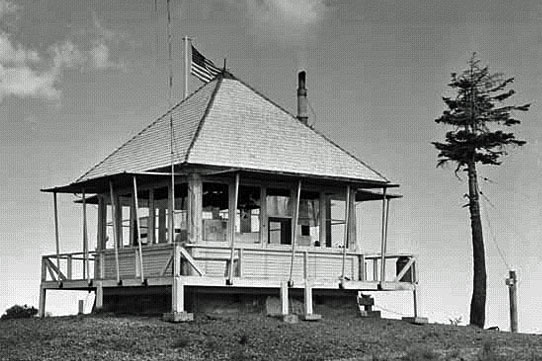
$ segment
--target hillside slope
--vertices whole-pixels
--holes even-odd
[[[510,360],[542,360],[542,336],[478,330],[474,328],[431,324],[427,325],[414,325],[395,320],[335,318],[312,323],[304,322],[288,324],[273,318],[255,315],[220,317],[198,316],[195,322],[186,324],[168,324],[156,318],[97,315],[90,316],[0,321],[0,360],[350,360]]]

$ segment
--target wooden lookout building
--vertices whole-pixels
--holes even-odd
[[[222,302],[250,298],[254,307],[264,297],[274,296],[280,299],[280,314],[290,314],[288,295],[295,296],[304,303],[302,315],[306,319],[317,318],[316,308],[321,302],[347,299],[355,302],[360,291],[416,290],[415,256],[408,254],[387,254],[387,221],[390,200],[397,197],[388,192],[395,184],[307,124],[305,72],[299,73],[298,116],[291,114],[228,72],[224,72],[176,105],[72,183],[42,190],[54,194],[57,253],[42,257],[42,274],[39,312],[44,316],[46,292],[54,289],[96,291],[96,309],[121,310],[126,307],[145,312],[152,309],[167,312],[172,320],[190,320],[193,313]],[[77,201],[83,208],[83,247],[81,252],[59,253],[57,197],[59,193],[78,194]],[[356,224],[356,204],[369,201],[382,202],[381,253],[367,254],[357,232],[364,225]],[[87,207],[97,208],[96,249],[89,249]]]

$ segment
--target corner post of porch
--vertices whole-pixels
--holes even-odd
[[[39,303],[38,312],[38,317],[42,318],[45,317],[45,313],[46,313],[45,309],[46,303],[46,288],[42,285],[40,285]]]
[[[145,280],[144,271],[143,254],[141,238],[141,228],[139,214],[139,209],[138,192],[136,176],[134,174],[133,179],[133,205],[135,221],[135,236],[134,241],[137,241],[139,254],[138,260],[140,268],[139,269],[140,273],[140,277],[142,284]]]
[[[357,226],[356,203],[356,198],[357,188],[350,188],[349,206],[348,207],[350,212],[349,217],[349,241],[348,248],[357,252],[361,252],[361,247],[358,240],[357,235]]]
[[[113,232],[112,232],[114,244],[115,260],[116,280],[119,285],[121,281],[120,279],[119,258],[118,247],[119,249],[119,234],[122,232],[119,232],[118,217],[119,212],[118,207],[117,199],[115,197],[113,185],[112,181],[109,181],[109,186],[112,212]]]
[[[389,210],[389,200],[386,196],[387,189],[383,188],[382,218],[381,225],[381,257],[380,282],[385,282],[386,262],[387,238],[387,225],[388,219],[387,221]]]
[[[345,268],[347,248],[349,247],[349,241],[351,241],[350,236],[350,215],[351,217],[350,206],[351,202],[350,199],[351,193],[351,189],[350,185],[347,185],[345,195],[346,195],[345,208],[345,226],[344,233],[342,261],[341,284],[343,286],[346,279]]]
[[[197,243],[202,241],[202,210],[203,204],[202,199],[203,195],[202,184],[202,180],[200,174],[196,173],[191,173],[188,177],[188,225],[188,239],[190,243]]]
[[[59,257],[60,251],[59,230],[58,214],[57,193],[58,192],[54,192],[53,194],[54,210],[54,218],[55,236],[56,254],[57,262],[57,266],[60,270],[60,255]]]
[[[188,322],[193,321],[194,318],[192,313],[186,312],[185,307],[184,301],[185,293],[185,289],[183,280],[182,276],[175,275],[173,278],[172,289],[172,311],[169,313],[165,313],[162,318],[164,321],[176,323],[181,322]]]
[[[87,229],[87,216],[86,195],[84,187],[82,190],[83,220],[83,254],[84,258],[83,269],[83,276],[90,282],[89,258],[88,234]]]
[[[103,279],[105,266],[104,263],[104,251],[106,247],[107,221],[107,206],[103,195],[98,195],[98,208],[97,231],[97,249],[98,253],[95,262],[95,279]]]
[[[235,239],[236,219],[238,203],[239,185],[240,181],[240,177],[239,173],[235,173],[235,182],[230,186],[229,191],[229,220],[230,228],[229,226],[230,235],[229,233],[230,241],[230,258],[229,263],[227,284],[231,285],[233,282],[235,247]]]

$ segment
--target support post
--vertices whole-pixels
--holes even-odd
[[[304,277],[305,283],[309,277],[309,255],[308,251],[305,251],[304,254]]]
[[[103,286],[101,281],[98,281],[96,285],[96,289],[95,308],[97,310],[102,310],[103,308]]]
[[[105,201],[103,196],[99,194],[98,199],[98,208],[97,231],[97,248],[100,252],[106,248],[105,239],[106,241],[106,235],[107,229],[106,231],[107,221],[107,209]]]
[[[147,223],[147,233],[148,243],[152,245],[156,243],[155,234],[155,226],[156,214],[154,196],[154,189],[152,188],[150,189],[149,190],[149,215]]]
[[[137,183],[136,176],[133,176],[133,190],[134,198],[133,196],[134,202],[134,213],[136,226],[135,232],[136,230],[136,236],[135,240],[136,240],[138,244],[139,256],[140,274],[141,282],[143,283],[145,279],[144,274],[143,254],[141,240],[141,230],[139,214],[139,203],[138,198]]]
[[[59,234],[59,228],[58,215],[57,194],[56,192],[53,193],[54,207],[54,218],[55,234],[56,252],[57,262],[57,266],[60,270],[60,258],[59,253],[60,255]]]
[[[235,178],[234,190],[233,197],[233,202],[230,202],[230,215],[232,215],[230,219],[230,243],[231,247],[230,254],[230,264],[228,277],[227,284],[229,285],[233,284],[233,271],[234,265],[235,243],[235,237],[236,217],[238,201],[238,197],[240,177],[239,173],[236,173]]]
[[[117,216],[118,212],[115,195],[114,193],[112,181],[109,181],[110,195],[112,210],[113,232],[112,232],[114,244],[115,257],[115,261],[116,279],[117,283],[120,283],[119,257],[118,251],[119,245],[119,241],[118,232],[119,228],[117,223],[118,219]]]
[[[174,221],[174,188],[173,184],[169,184],[168,187],[168,224],[167,228],[168,230],[167,243],[174,243],[175,231],[174,226],[175,228]]]
[[[158,212],[158,243],[166,243],[166,209],[162,208],[160,208]]]
[[[87,218],[86,197],[85,190],[83,187],[82,191],[83,207],[83,252],[84,256],[83,271],[83,277],[86,278],[89,283],[90,281],[89,257],[88,239],[87,226]]]
[[[268,243],[268,226],[267,203],[267,189],[265,185],[262,185],[260,192],[260,214],[259,218],[260,222],[260,236],[261,246],[265,248]]]
[[[201,176],[196,173],[191,173],[188,178],[188,241],[191,243],[197,243],[202,241],[202,197],[203,193]]]
[[[320,216],[319,223],[319,239],[320,247],[326,248],[327,230],[327,220],[328,216],[326,202],[327,202],[327,198],[325,193],[321,191],[319,199],[319,210]]]
[[[38,316],[41,318],[45,317],[46,296],[46,289],[42,286],[40,286],[39,305],[38,312]]]
[[[295,201],[296,203],[293,220],[292,231],[292,250],[291,254],[290,267],[289,278],[288,283],[289,287],[293,287],[293,274],[295,258],[296,254],[297,234],[297,229],[299,218],[299,212],[301,192],[302,185],[302,181],[299,179],[297,190],[296,197]]]
[[[238,250],[238,276],[239,278],[243,277],[243,257],[244,251],[242,247],[241,246]]]
[[[47,262],[45,257],[42,257],[41,268],[41,281],[43,282],[47,280]]]
[[[289,314],[289,294],[288,296],[289,291],[287,282],[281,282],[280,294],[281,308],[281,316],[285,316]]]
[[[73,275],[72,271],[73,267],[73,260],[72,255],[68,255],[67,258],[67,277],[70,281],[72,279]]]
[[[172,293],[172,312],[163,315],[163,320],[168,322],[172,322],[176,323],[181,322],[188,322],[193,321],[193,314],[185,312],[184,303],[184,285],[183,280],[181,276],[173,276]]]
[[[357,189],[350,189],[349,206],[349,232],[348,245],[348,249],[358,251],[362,250],[358,243],[357,233],[357,229],[356,202],[356,195]]]
[[[310,281],[306,280],[305,282],[304,293],[304,314],[302,318],[305,321],[317,321],[321,320],[322,316],[318,314],[314,314],[313,311],[313,306],[312,289],[312,285]]]
[[[506,279],[506,283],[509,288],[510,313],[510,332],[514,333],[518,332],[518,323],[517,300],[517,274],[515,270],[509,270],[509,278]]]
[[[386,260],[386,252],[387,244],[386,246],[387,238],[386,234],[387,230],[387,211],[388,205],[386,195],[387,188],[383,188],[383,201],[382,206],[381,241],[381,259],[380,282],[385,282]],[[375,278],[376,280],[376,275]]]
[[[346,278],[345,271],[345,266],[347,249],[349,246],[349,238],[350,234],[349,233],[350,229],[349,225],[350,221],[350,185],[347,185],[346,190],[345,213],[345,221],[344,238],[343,245],[342,266],[341,281],[341,285],[344,285],[345,279]]]
[[[365,260],[365,256],[362,254],[361,253],[358,257],[358,277],[359,281],[365,281],[366,279]]]

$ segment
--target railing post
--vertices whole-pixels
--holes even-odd
[[[304,254],[304,280],[306,281],[309,277],[309,256],[308,251],[305,251]]]
[[[44,257],[42,257],[41,272],[41,281],[43,282],[47,280],[47,273],[46,258]]]
[[[299,179],[298,184],[296,198],[295,203],[296,201],[295,211],[293,220],[292,231],[292,237],[291,235],[292,243],[291,257],[290,264],[290,268],[288,284],[291,288],[293,285],[293,275],[295,258],[296,254],[297,234],[297,228],[299,220],[299,215],[300,201],[301,195],[302,181]]]
[[[240,277],[240,279],[243,275],[243,255],[244,251],[242,247],[238,249],[238,277]]]
[[[58,215],[57,194],[56,192],[53,193],[54,207],[54,216],[55,236],[56,253],[57,259],[57,266],[60,270],[60,259],[59,255],[60,251],[59,236],[59,230]]]
[[[360,281],[365,281],[365,276],[366,278],[365,271],[365,256],[362,254],[361,253],[358,257],[358,277]]]
[[[90,281],[89,257],[88,235],[87,230],[87,216],[86,197],[85,190],[83,187],[82,191],[83,211],[83,254],[84,258],[83,271],[83,278],[86,278],[89,283]]]
[[[174,266],[174,276],[179,276],[181,273],[181,252],[180,245],[179,247],[176,243],[174,246],[174,259],[172,263]]]
[[[101,251],[99,255],[100,267],[100,279],[105,279],[105,256],[104,251]]]
[[[230,242],[231,246],[230,259],[230,266],[228,275],[227,284],[231,285],[233,282],[233,269],[234,263],[235,241],[236,214],[237,213],[238,199],[239,187],[240,177],[239,173],[236,173],[235,178],[234,191],[233,196],[233,200],[229,202],[231,208],[229,213],[233,215],[230,220]]]
[[[136,238],[138,243],[139,257],[140,274],[141,282],[143,283],[145,278],[144,277],[144,272],[143,253],[141,241],[141,229],[139,215],[139,209],[138,194],[136,176],[133,176],[133,191],[134,195],[133,199],[134,213],[136,225],[135,229],[136,233]]]
[[[117,283],[120,283],[119,255],[118,253],[119,243],[119,239],[120,239],[118,229],[119,231],[118,219],[117,219],[119,211],[117,208],[115,196],[113,188],[113,184],[112,181],[109,181],[110,194],[112,211],[113,233],[112,231],[113,236],[115,256],[115,261],[116,279]]]
[[[67,256],[67,277],[70,281],[71,280],[73,275],[72,274],[72,261],[73,263],[72,255],[70,254],[68,255]]]
[[[341,284],[345,283],[345,267],[347,248],[349,247],[350,225],[349,226],[350,220],[350,195],[351,197],[350,185],[347,185],[346,189],[345,212],[345,224],[344,235],[343,246],[342,263],[342,267]]]

